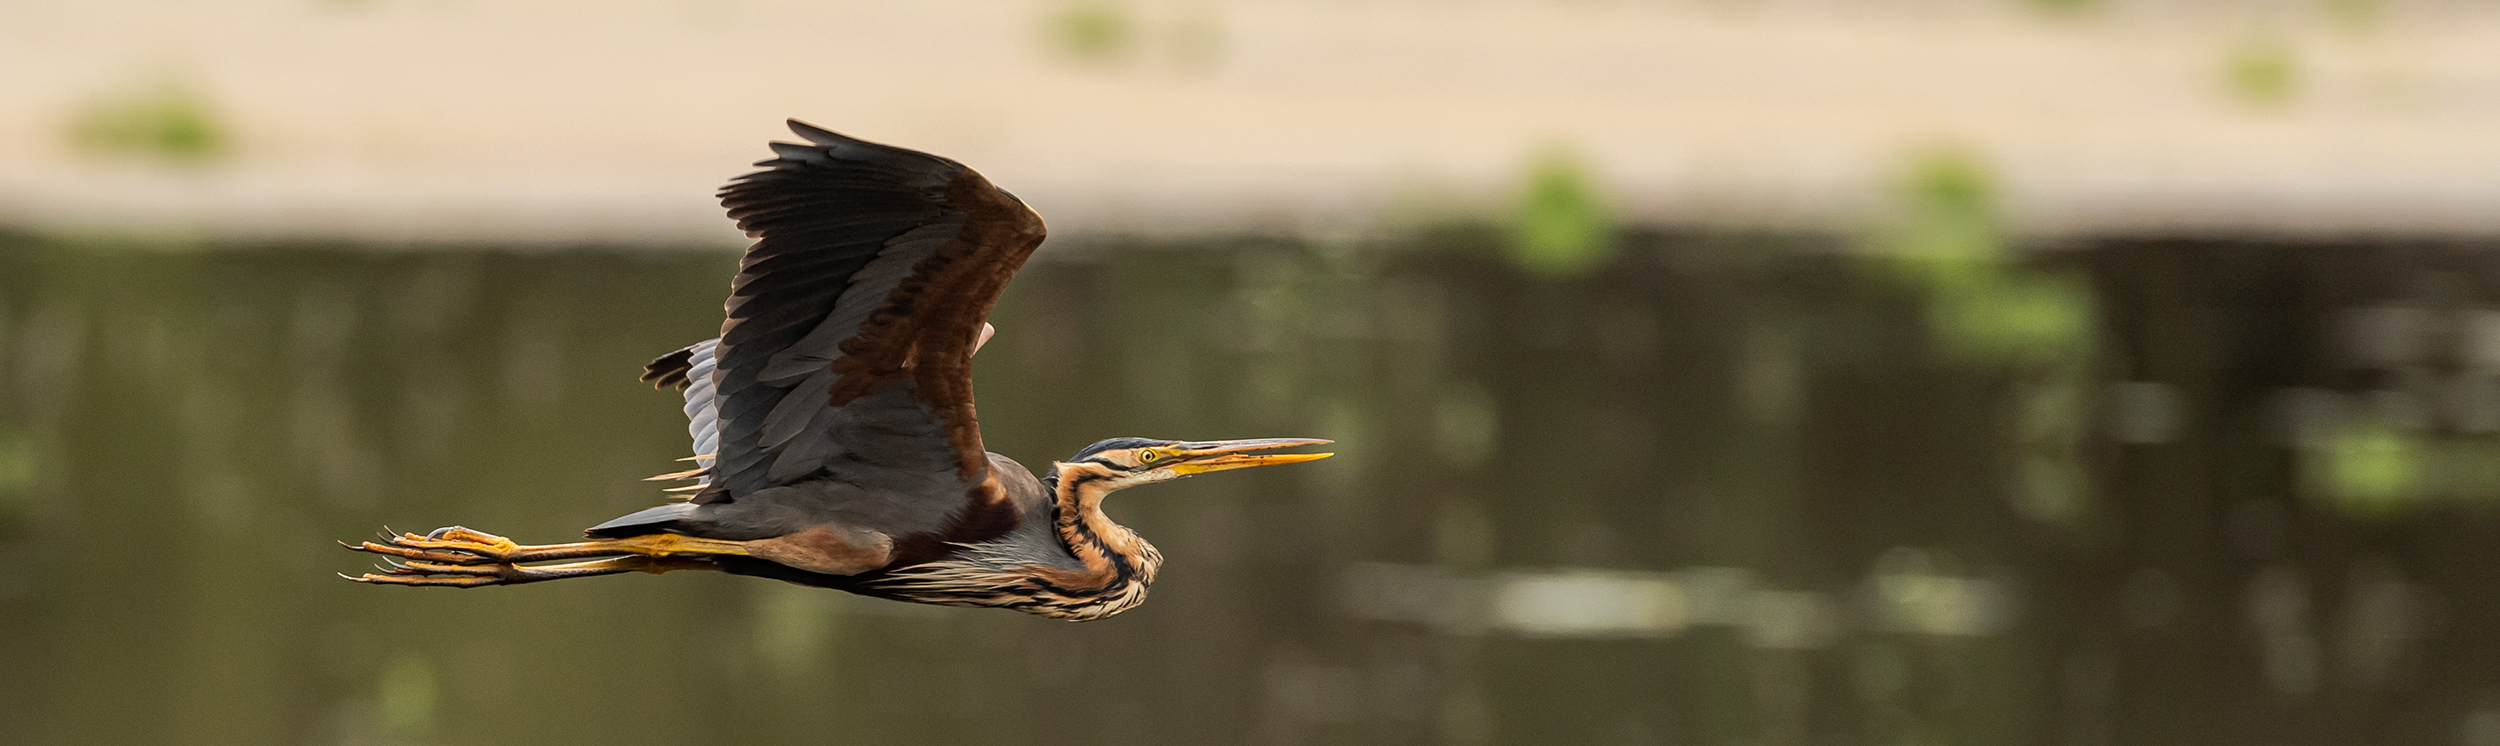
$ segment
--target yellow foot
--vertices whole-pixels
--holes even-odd
[[[354,545],[341,544],[353,550],[394,556],[431,563],[463,565],[506,563],[525,560],[515,559],[514,555],[527,548],[504,537],[484,533],[458,526],[437,529],[422,536],[413,533],[383,534],[380,542],[367,541]],[[609,552],[604,554],[622,554],[622,552]],[[539,559],[555,559],[559,557],[544,557]]]

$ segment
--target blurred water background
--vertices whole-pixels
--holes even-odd
[[[2500,379],[2500,49],[2500,9],[2469,3],[2354,0],[2158,5],[2117,0],[1299,2],[571,0],[22,0],[0,11],[0,744],[992,743],[1007,744],[2500,744]],[[917,607],[710,573],[618,577],[453,593],[358,586],[335,578],[366,563],[330,540],[457,523],[540,542],[651,504],[687,447],[675,397],[632,380],[646,359],[714,334],[739,241],[708,192],[758,156],[785,115],[967,161],[1051,218],[1055,236],[1007,292],[976,370],[988,447],[1037,466],[1103,437],[1333,437],[1337,459],[1123,492],[1109,509],[1171,557],[1149,604],[1079,626],[996,611]]]
[[[12,241],[0,263],[0,654],[0,706],[18,743],[846,742],[1143,743],[2487,743],[2500,732],[2493,570],[2500,509],[2500,254],[2465,244],[2124,241],[2076,245],[2020,262],[1906,264],[1793,237],[1634,234],[1592,274],[1558,279],[1523,270],[1500,233],[1448,230],[1392,244],[1076,242],[1044,254],[1009,293],[978,371],[989,446],[1037,464],[1103,436],[1327,435],[1344,444],[1329,465],[1187,481],[1121,495],[1112,512],[1173,556],[1151,604],[1113,620],[1080,626],[999,612],[914,607],[723,575],[630,576],[461,593],[358,587],[330,575],[364,563],[328,540],[456,522],[548,541],[660,499],[649,482],[686,449],[673,398],[631,380],[642,359],[712,332],[727,254],[360,252],[301,246],[186,252]]]

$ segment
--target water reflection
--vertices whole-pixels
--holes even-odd
[[[731,256],[709,254],[140,250],[13,243],[0,253],[0,672],[0,720],[24,743],[701,743],[743,741],[1066,743],[2500,743],[2500,654],[2477,631],[2500,618],[2490,574],[2500,465],[2500,260],[2464,246],[2097,242],[2017,262],[1986,221],[1942,204],[1895,236],[1995,254],[1877,262],[1801,236],[1633,236],[1584,277],[1524,274],[1489,232],[1451,231],[1361,247],[1262,241],[1054,246],[1009,291],[978,373],[990,447],[1035,463],[1110,435],[1211,439],[1292,431],[1337,438],[1342,456],[1320,467],[1180,483],[1121,497],[1110,510],[1171,555],[1151,603],[1116,619],[1081,626],[996,612],[907,606],[747,579],[684,573],[453,593],[355,587],[329,576],[358,562],[327,540],[459,521],[524,538],[553,539],[659,499],[639,477],[669,469],[685,447],[673,398],[633,382],[641,361],[713,332]]]

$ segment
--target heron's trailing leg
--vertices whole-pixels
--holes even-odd
[[[515,584],[630,572],[660,573],[676,570],[705,570],[718,569],[705,555],[747,555],[744,543],[665,534],[547,545],[522,545],[500,536],[456,526],[438,529],[423,536],[405,533],[347,547],[355,550],[398,557],[406,561],[392,561],[379,573],[368,573],[350,580],[379,584],[460,587]],[[601,558],[588,561],[533,566],[522,563]]]
[[[633,572],[662,573],[677,570],[717,570],[711,560],[691,557],[627,556],[555,565],[521,566],[510,564],[442,564],[418,560],[391,563],[380,573],[368,573],[349,579],[364,583],[420,586],[469,587],[516,584]]]
[[[668,534],[651,534],[632,537],[546,545],[520,545],[507,538],[455,526],[438,529],[423,536],[405,533],[347,547],[354,550],[394,556],[435,565],[512,565],[533,562],[622,556],[665,557],[750,554],[745,543]]]

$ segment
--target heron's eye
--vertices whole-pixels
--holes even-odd
[[[1151,450],[1139,451],[1138,460],[1140,464],[1149,464],[1161,459],[1161,454]]]

